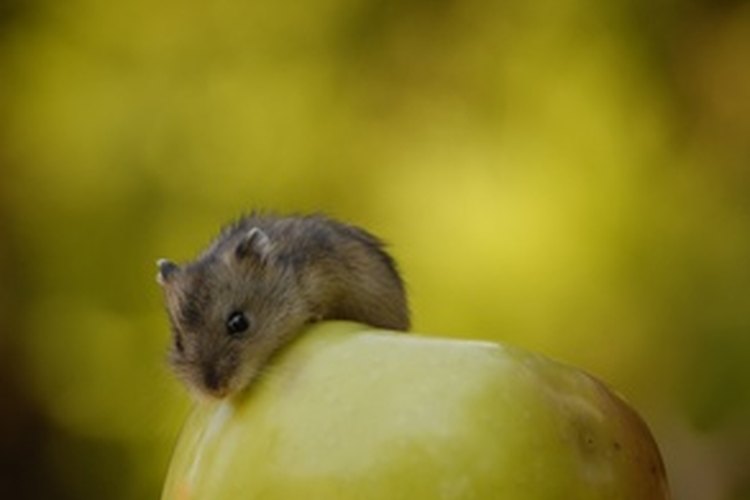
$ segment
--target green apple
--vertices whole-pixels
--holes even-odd
[[[497,343],[451,340],[375,330],[353,323],[331,322],[313,326],[272,361],[265,374],[243,394],[222,402],[198,405],[182,431],[165,484],[162,500],[299,499],[363,499],[660,500],[669,499],[663,464],[656,445],[646,425],[626,403],[591,375],[529,352]]]

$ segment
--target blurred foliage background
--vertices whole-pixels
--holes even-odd
[[[447,336],[498,339],[536,350],[598,374],[630,399],[650,423],[664,454],[676,499],[750,499],[750,167],[750,3],[730,0],[541,0],[536,2],[323,0],[315,2],[4,0],[0,11],[0,498],[157,498],[173,442],[190,400],[164,366],[168,329],[154,277],[156,257],[189,260],[229,218],[256,206],[287,212],[320,210],[367,227],[389,240],[409,283],[417,330]]]

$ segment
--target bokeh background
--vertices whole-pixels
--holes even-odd
[[[750,3],[730,0],[575,0],[503,1],[337,0],[268,2],[171,0],[5,0],[0,3],[0,498],[136,499],[157,498],[175,437],[191,401],[163,364],[168,330],[154,276],[156,257],[187,260],[215,235],[220,225],[245,210],[261,207],[287,212],[320,210],[366,227],[387,239],[408,280],[417,330],[437,335],[504,340],[595,372],[626,396],[648,420],[662,449],[677,500],[750,500],[750,150]]]

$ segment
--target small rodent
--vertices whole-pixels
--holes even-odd
[[[262,370],[271,355],[295,337],[305,324],[326,319],[352,320],[380,328],[407,331],[410,323],[405,288],[393,258],[386,252],[382,241],[363,229],[337,221],[322,215],[286,216],[252,213],[227,226],[202,254],[190,263],[179,265],[165,259],[159,259],[157,279],[163,290],[173,335],[169,356],[170,365],[187,386],[201,394],[220,398],[239,391],[248,386]]]

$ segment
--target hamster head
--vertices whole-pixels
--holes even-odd
[[[216,245],[194,262],[181,266],[166,260],[159,260],[157,279],[163,290],[168,314],[172,329],[172,342],[168,358],[175,373],[192,389],[200,395],[219,398],[242,390],[257,376],[270,356],[283,345],[307,322],[310,315],[297,285],[294,270],[277,258],[274,244],[262,230],[253,228],[230,237]]]

